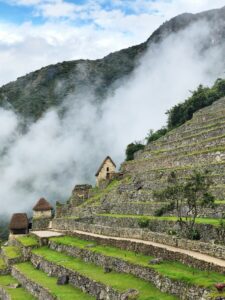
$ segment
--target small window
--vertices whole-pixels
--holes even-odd
[[[109,167],[107,167],[107,172],[109,172]]]

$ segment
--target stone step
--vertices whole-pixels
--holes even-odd
[[[188,154],[192,152],[197,152],[202,151],[203,147],[205,149],[203,150],[217,149],[224,148],[225,144],[225,135],[222,136],[216,137],[212,139],[202,141],[201,143],[196,142],[198,143],[189,144],[182,146],[178,143],[177,147],[173,144],[170,145],[174,148],[160,148],[160,150],[152,150],[146,149],[139,153],[141,154],[136,155],[135,159],[156,158],[158,156],[162,157],[167,156],[183,155]]]
[[[225,151],[211,152],[206,151],[202,150],[201,152],[195,153],[191,153],[187,155],[182,156],[178,156],[172,159],[171,158],[143,159],[139,159],[123,163],[122,168],[123,172],[127,174],[135,176],[137,174],[144,172],[148,172],[156,170],[158,171],[161,170],[161,171],[170,169],[171,170],[177,170],[181,169],[185,170],[190,169],[203,168],[208,170],[212,166],[218,167],[216,165],[225,163]]]
[[[139,215],[154,216],[176,216],[177,212],[174,206],[171,205],[171,201],[164,202],[158,201],[159,202],[154,201],[142,202],[122,201],[119,199],[115,202],[110,199],[109,198],[109,202],[105,201],[99,206],[99,210],[95,214],[101,214],[105,213],[110,214]],[[220,219],[224,217],[225,206],[225,202],[223,203],[216,203],[211,207],[202,207],[198,217],[203,218],[216,218]],[[184,203],[183,208],[185,212],[186,208]]]
[[[31,300],[38,299],[32,295],[19,285],[19,282],[14,278],[10,275],[1,275],[0,278],[0,299],[5,300],[25,300],[23,299],[29,300]]]
[[[43,271],[52,276],[59,274],[67,274],[69,277],[70,283],[76,286],[82,287],[83,290],[91,294],[98,299],[108,299],[116,300],[129,299],[128,294],[133,290],[137,291],[139,296],[136,298],[142,300],[147,299],[172,299],[178,299],[174,296],[163,293],[148,282],[138,278],[130,274],[119,273],[114,271],[110,272],[106,272],[103,268],[95,264],[88,262],[86,262],[81,259],[67,255],[64,253],[60,253],[47,248],[41,248],[33,251],[31,260],[34,265],[38,265]]]
[[[90,295],[83,293],[80,289],[74,288],[71,284],[61,285],[57,285],[57,277],[51,277],[47,276],[44,272],[36,268],[30,263],[26,262],[26,263],[17,264],[12,267],[12,276],[16,278],[22,285],[27,291],[39,299],[42,300],[48,299],[49,300],[55,300],[57,299],[62,300],[66,300],[71,299],[78,300],[82,299],[83,300],[96,299]]]
[[[148,146],[146,148],[147,151],[152,150],[156,151],[162,149],[172,149],[183,146],[186,146],[190,144],[199,143],[199,144],[204,143],[205,140],[214,139],[218,137],[224,136],[225,132],[225,126],[219,126],[221,127],[217,127],[210,130],[204,130],[198,133],[194,134],[187,135],[186,137],[183,137],[182,134],[178,135],[176,138],[169,140],[167,134],[164,138],[164,140],[160,139]]]
[[[164,253],[164,255],[159,263],[155,256],[144,255],[136,251],[126,250],[113,246],[104,245],[94,242],[87,241],[76,237],[66,236],[58,238],[51,238],[49,242],[49,248],[60,253],[65,253],[70,256],[78,258],[90,263],[101,266],[104,270],[115,271],[121,273],[131,274],[152,283],[159,288],[163,286],[162,281],[159,282],[158,278],[170,280],[172,281],[166,283],[172,285],[168,290],[170,293],[176,290],[176,295],[180,298],[182,298],[182,289],[177,290],[177,282],[183,285],[190,284],[188,277],[190,277],[192,281],[192,290],[198,286],[200,277],[201,281],[208,280],[208,273],[197,269],[178,262],[175,254],[171,252]],[[202,268],[208,271],[208,270],[212,268],[212,265],[196,259],[195,263],[200,266],[202,262]],[[218,273],[210,273],[213,278],[217,277],[217,280],[223,280],[223,276]],[[193,294],[191,294],[190,289],[187,289],[188,298],[193,299]],[[213,284],[215,279],[213,279],[210,288],[214,290]],[[152,247],[152,249],[156,254],[158,249]],[[224,273],[225,268],[221,267],[220,272]],[[157,263],[151,265],[152,261]],[[213,265],[216,269],[219,266]],[[186,276],[182,276],[185,272]],[[176,259],[176,265],[174,262]],[[192,262],[194,263],[194,258]]]

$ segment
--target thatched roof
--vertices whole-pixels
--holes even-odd
[[[41,198],[36,204],[33,208],[34,211],[47,211],[52,209],[52,206],[50,204],[45,198]]]
[[[17,229],[27,229],[29,224],[28,218],[26,213],[15,213],[14,215],[13,213],[9,226],[10,230]]]
[[[115,167],[116,169],[116,165],[113,161],[110,156],[107,156],[102,163],[99,168],[95,175],[95,176],[99,176],[98,175],[103,167],[106,161],[108,160],[112,161],[111,162]]]

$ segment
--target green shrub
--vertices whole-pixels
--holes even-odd
[[[189,233],[188,231],[188,236],[187,237],[192,240],[200,240],[201,238],[201,236],[198,230],[195,229],[191,231]]]
[[[147,218],[143,218],[145,217],[141,218],[138,220],[138,225],[142,228],[147,228],[149,225],[149,219]]]
[[[175,203],[173,202],[170,203],[165,205],[155,211],[154,215],[157,216],[161,216],[168,212],[173,211],[175,208]]]
[[[168,131],[169,130],[165,127],[162,127],[162,128],[154,132],[153,130],[150,130],[147,137],[146,138],[148,145],[151,141],[152,142],[159,139],[161,137],[165,135]]]
[[[140,150],[144,149],[145,146],[139,142],[134,142],[136,143],[132,143],[127,146],[126,153],[126,161],[129,161],[134,159],[134,153]]]

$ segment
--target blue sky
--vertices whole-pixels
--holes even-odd
[[[225,0],[105,0],[79,0],[75,1],[69,0],[0,0],[0,85],[12,80],[29,72],[49,64],[53,64],[65,60],[72,60],[82,58],[94,59],[103,57],[109,53],[145,41],[151,34],[156,29],[164,22],[177,15],[185,12],[196,13],[205,10],[221,7],[225,5]]]

